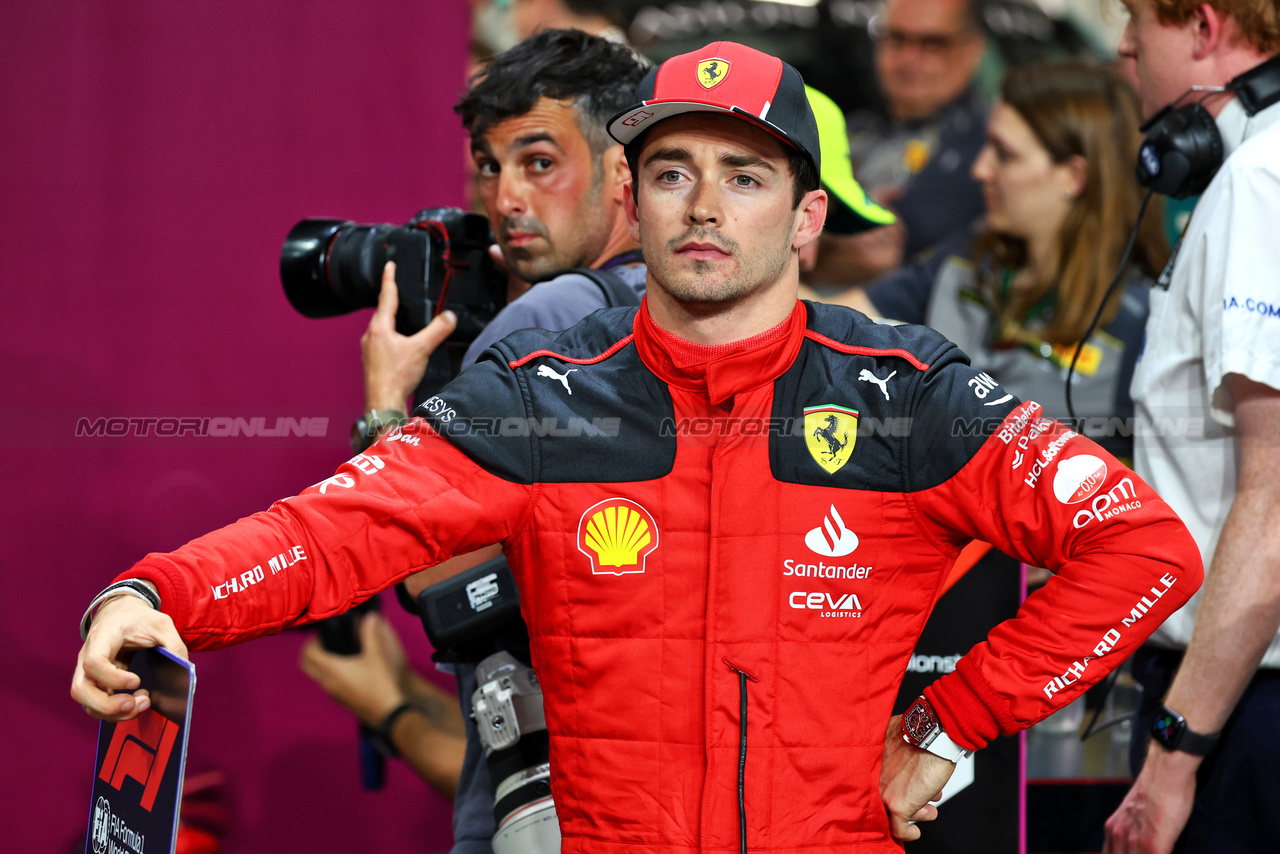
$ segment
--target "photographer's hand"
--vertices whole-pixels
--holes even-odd
[[[121,595],[105,601],[98,609],[78,657],[71,688],[71,696],[91,716],[113,721],[130,720],[151,706],[148,692],[139,688],[141,678],[128,670],[122,653],[140,648],[162,646],[185,659],[189,654],[170,617],[133,596]]]
[[[398,292],[395,281],[395,263],[389,261],[384,269],[378,305],[361,340],[362,358],[364,369],[366,411],[376,409],[404,410],[406,400],[422,379],[430,356],[456,328],[457,319],[452,311],[443,312],[420,331],[411,336],[401,335],[395,328],[395,317],[398,306]]]
[[[304,646],[300,662],[301,668],[331,696],[369,727],[376,728],[390,711],[405,701],[408,687],[408,670],[402,645],[394,630],[382,615],[373,613],[364,615],[359,626],[361,652],[356,655],[341,655],[325,651],[318,636]]]

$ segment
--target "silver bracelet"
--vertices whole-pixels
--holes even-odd
[[[126,579],[110,585],[98,594],[90,603],[81,619],[80,626],[80,636],[82,641],[86,639],[92,619],[95,615],[96,609],[107,600],[123,594],[135,596],[145,602],[152,608],[156,610],[161,610],[161,602],[158,594],[142,581],[137,579]]]

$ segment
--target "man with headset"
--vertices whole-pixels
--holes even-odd
[[[610,120],[609,133],[624,145],[633,183],[624,200],[630,232],[646,253],[648,288],[640,308],[601,311],[561,334],[525,329],[506,337],[418,411],[422,416],[303,493],[166,555],[149,555],[90,603],[72,694],[94,716],[125,720],[148,708],[149,699],[120,662],[122,648],[147,645],[214,647],[329,615],[440,559],[500,541],[517,580],[545,703],[556,804],[565,852],[718,850],[894,853],[938,812],[931,804],[963,755],[1045,718],[1101,678],[1200,586],[1195,545],[1165,503],[1116,459],[972,368],[957,347],[926,327],[883,327],[848,309],[797,301],[800,249],[817,238],[826,215],[817,125],[795,68],[743,45],[721,41],[671,59],[643,79],[634,105]],[[908,658],[961,548],[976,536],[1057,574],[897,717],[892,707]],[[215,601],[208,584],[286,542],[308,555],[294,567]],[[556,429],[506,431],[512,416]],[[859,419],[894,427],[860,434]]]
[[[1280,8],[1274,0],[1124,0],[1131,16],[1119,46],[1120,56],[1135,61],[1140,95],[1148,116],[1167,105],[1179,108],[1155,119],[1140,155],[1139,175],[1148,186],[1179,198],[1203,192],[1175,254],[1152,294],[1145,346],[1131,388],[1138,415],[1135,468],[1181,516],[1198,542],[1206,568],[1206,582],[1199,596],[1164,624],[1134,657],[1134,672],[1145,690],[1134,732],[1153,734],[1149,745],[1134,738],[1134,764],[1146,760],[1123,804],[1107,822],[1108,853],[1184,851],[1280,851],[1280,634],[1280,330],[1280,68]]]

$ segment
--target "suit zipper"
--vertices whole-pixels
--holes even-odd
[[[738,796],[740,835],[740,854],[748,854],[745,803],[745,766],[747,746],[747,681],[758,682],[758,678],[725,657],[721,660],[732,671],[738,673],[740,697],[740,743],[738,773]]]

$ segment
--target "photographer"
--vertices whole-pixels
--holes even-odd
[[[622,203],[623,183],[629,176],[621,147],[605,133],[606,120],[629,104],[645,69],[627,47],[574,30],[545,30],[491,60],[455,107],[470,135],[480,192],[504,265],[514,274],[509,303],[470,346],[461,364],[470,366],[484,349],[513,330],[531,327],[562,330],[610,303],[602,285],[572,268],[592,268],[613,275],[612,287],[630,289],[630,302],[637,303],[644,289],[645,269],[636,243],[629,237]],[[454,819],[455,854],[490,851],[495,829],[493,787],[469,711],[476,682],[474,665],[457,665],[458,699],[463,713],[438,716],[438,698],[428,694],[424,712],[421,694],[433,687],[405,667],[393,629],[379,616],[369,616],[361,630],[379,643],[364,645],[360,667],[311,643],[304,651],[303,668],[337,700],[385,737],[427,781],[444,794],[453,794],[453,780],[457,783]],[[454,326],[449,313],[410,337],[396,332],[394,322],[398,301],[393,264],[387,267],[377,309],[361,341],[367,394],[365,424],[391,424],[403,419],[405,401],[421,381],[428,359]],[[408,581],[410,592],[498,553],[497,547],[456,559]],[[466,761],[450,735],[466,722]],[[406,704],[408,708],[387,725],[388,716]]]

